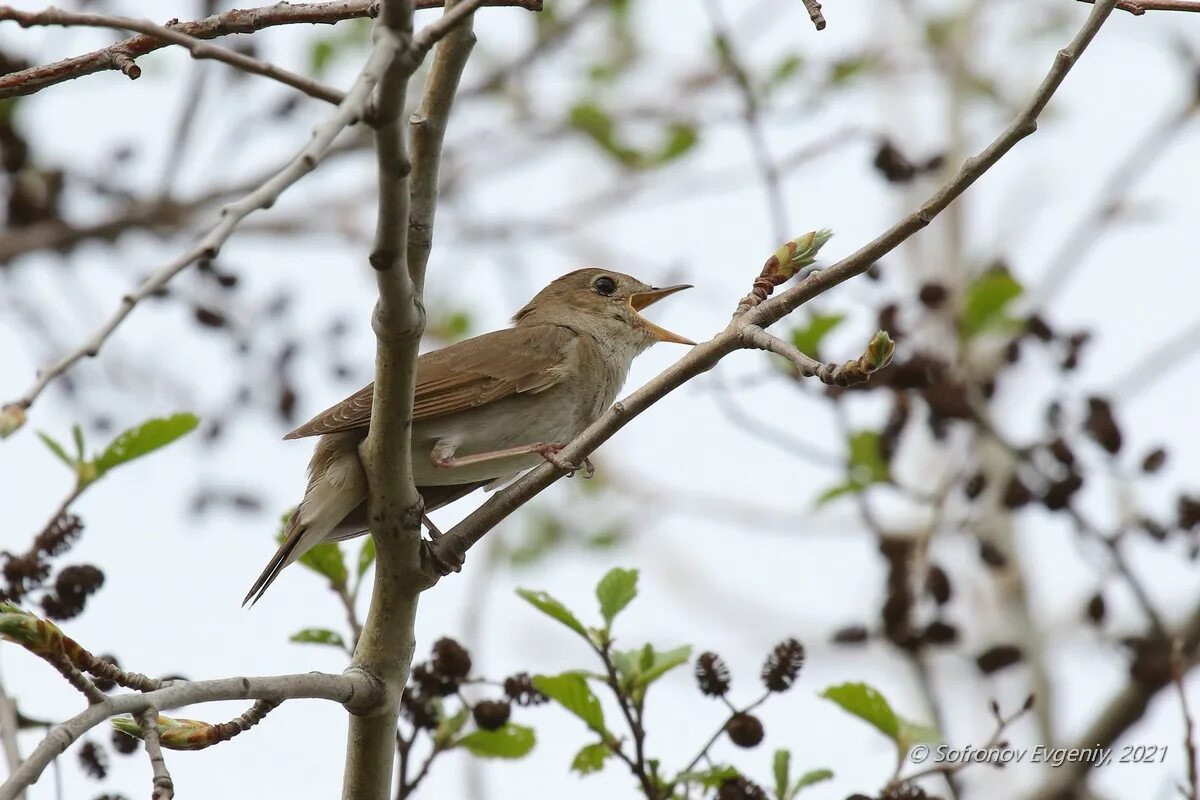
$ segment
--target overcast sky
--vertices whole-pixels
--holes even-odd
[[[475,662],[489,677],[587,666],[587,654],[571,634],[516,599],[514,587],[544,588],[583,615],[596,616],[591,587],[614,564],[641,569],[641,594],[617,630],[622,643],[717,649],[731,665],[736,700],[756,696],[760,661],[775,641],[797,635],[811,651],[798,688],[763,709],[768,744],[744,753],[720,744],[714,754],[768,783],[772,749],[790,747],[796,768],[830,767],[838,778],[810,792],[816,800],[874,791],[892,774],[891,744],[816,695],[831,683],[866,679],[912,719],[929,720],[906,662],[873,647],[847,654],[825,645],[833,629],[876,617],[883,565],[848,502],[813,510],[812,499],[839,477],[738,430],[714,401],[714,382],[763,371],[761,355],[741,353],[647,412],[600,451],[597,467],[649,491],[757,503],[768,519],[752,521],[624,496],[576,511],[578,520],[643,517],[628,545],[614,551],[563,552],[530,568],[484,571],[485,547],[470,553],[466,567],[423,597],[418,627],[419,657],[438,636],[477,633]],[[187,441],[112,475],[75,505],[88,531],[68,561],[100,564],[110,582],[66,630],[95,652],[116,651],[131,670],[201,678],[343,669],[347,659],[336,650],[286,642],[302,626],[342,627],[344,614],[314,574],[289,568],[253,611],[238,607],[245,590],[273,550],[274,517],[300,498],[309,443],[280,441],[278,423],[250,414],[214,458]],[[518,208],[534,215],[611,179],[611,165],[583,144],[566,154],[490,179],[445,217],[429,271],[428,295],[471,310],[478,330],[494,329],[549,279],[580,265],[609,264],[653,284],[686,280],[698,287],[653,309],[654,320],[698,341],[718,331],[774,246],[760,188],[753,183],[669,202],[649,194],[587,224],[588,240],[478,245],[453,238],[463,219],[503,222]],[[1117,14],[1071,74],[1037,132],[972,189],[964,213],[974,258],[1007,257],[1018,276],[1033,285],[1117,157],[1191,90],[1165,43],[1173,33],[1200,49],[1200,18]],[[1194,322],[1200,289],[1193,220],[1200,218],[1200,160],[1188,156],[1200,140],[1194,125],[1135,186],[1154,216],[1107,233],[1076,278],[1053,296],[1051,314],[1066,327],[1091,326],[1099,336],[1078,377],[1078,392],[1110,391],[1144,354]],[[129,183],[156,181],[192,64],[175,51],[141,59],[145,76],[133,83],[113,72],[59,85],[22,104],[22,119],[48,161],[103,166],[116,143],[134,144]],[[301,329],[318,330],[340,309],[353,313],[351,379],[335,384],[317,364],[302,365],[304,417],[369,381],[374,350],[368,319],[375,292],[363,250],[336,236],[307,236],[297,243],[235,234],[221,257],[241,271],[248,297],[265,297],[284,282],[301,288],[293,318]],[[331,797],[340,793],[346,714],[334,704],[291,701],[239,740],[201,753],[167,753],[179,796]],[[1017,518],[1041,625],[1062,635],[1055,673],[1060,731],[1071,740],[1126,678],[1125,659],[1080,624],[1079,609],[1096,587],[1094,561],[1060,520],[1030,511]],[[82,340],[137,276],[180,252],[182,244],[133,234],[114,246],[85,246],[68,272],[51,256],[37,255],[2,273],[6,293],[18,288],[44,305],[64,346]],[[854,250],[909,209],[905,196],[871,175],[871,142],[850,143],[788,178],[786,192],[794,232],[825,226],[836,231],[824,254],[835,259]],[[308,102],[295,119],[223,156],[229,122],[279,95],[270,83],[251,78],[202,101],[195,156],[176,184],[182,194],[289,158],[328,109]],[[33,434],[37,429],[65,436],[75,418],[52,391],[33,408],[28,428],[0,445],[1,548],[23,548],[69,488],[70,477]],[[941,146],[940,96],[898,79],[771,124],[771,144],[784,152],[847,124],[887,131],[919,153]],[[525,761],[486,765],[487,798],[633,796],[631,778],[615,766],[581,781],[566,768],[588,737],[579,722],[555,708],[543,707],[513,714],[539,732],[537,750]],[[1175,487],[1200,474],[1198,361],[1191,360],[1124,404],[1130,460],[1156,442],[1171,444],[1170,471],[1146,493],[1151,507],[1168,508]],[[88,373],[102,373],[109,357],[212,383],[210,402],[235,368],[225,338],[205,337],[174,305],[139,307]],[[815,34],[798,3],[778,2],[782,22],[760,35],[755,64],[796,46],[812,59],[855,50],[868,37],[911,39],[893,3],[827,4],[828,30]],[[987,618],[975,622],[968,647],[932,661],[949,696],[963,709],[945,733],[952,744],[981,744],[991,732],[982,708],[991,694],[1011,709],[1028,693],[1023,668],[981,681],[969,656],[1004,636]],[[1067,0],[1003,0],[987,16],[995,35],[977,56],[1012,97],[1025,97],[1067,38],[1060,33],[1015,45],[1014,34],[1035,10],[1061,5],[1077,28],[1090,8]],[[669,675],[651,692],[649,750],[670,766],[685,763],[723,718],[721,705],[698,696],[688,668]],[[1126,743],[1171,745],[1166,766],[1108,766],[1097,783],[1111,797],[1167,797],[1183,772],[1177,697],[1165,691]],[[697,2],[640,0],[639,30],[658,32],[649,69],[668,69],[703,57],[708,22]],[[3,683],[30,716],[59,719],[79,711],[82,700],[38,661],[10,646],[0,648]],[[813,445],[840,448],[828,406],[771,384],[742,396],[741,403]],[[1179,615],[1196,601],[1196,574],[1177,553],[1135,547],[1130,556],[1162,608]],[[651,178],[667,188],[718,167],[749,167],[742,130],[728,126],[705,135],[697,155]],[[44,62],[104,45],[103,31],[21,29],[0,26],[0,43]],[[0,297],[0,400],[20,395],[32,380],[39,359]],[[873,325],[869,305],[881,290],[858,279],[821,300],[852,318],[829,346],[851,358]],[[256,517],[188,514],[187,503],[199,482],[247,487],[266,496],[268,511]],[[284,215],[327,193],[368,190],[372,163],[364,158],[304,180],[270,214]],[[518,52],[530,33],[517,11],[489,9],[475,23],[483,52]],[[181,409],[172,392],[141,393],[128,374],[109,411],[120,425]],[[1046,375],[1031,370],[1027,382],[1000,389],[1011,431],[1035,432]],[[261,36],[263,57],[303,70],[309,30],[277,29]],[[963,780],[986,788],[971,797],[1008,798],[1039,775],[1020,767],[1000,774],[973,768]],[[468,758],[452,754],[439,763],[421,797],[462,797]],[[463,107],[450,136],[478,135],[475,165],[488,165],[487,129],[500,123],[488,108]],[[150,770],[141,756],[114,759],[114,783],[131,797],[147,793]],[[660,344],[636,362],[626,392],[681,356],[680,347]],[[82,798],[100,793],[78,770],[72,753],[64,760],[63,797]],[[1007,122],[976,111],[965,125],[976,150]],[[1112,593],[1113,628],[1134,630],[1139,619],[1128,596]],[[570,102],[571,83],[547,76],[544,103]],[[182,713],[218,722],[242,712],[240,703]],[[562,482],[537,502],[562,507],[578,493]],[[448,525],[481,501],[473,496],[434,516]],[[345,86],[358,66],[347,62],[329,77]],[[190,16],[192,8],[158,3],[160,16]],[[49,772],[29,798],[55,797]],[[514,519],[491,536],[519,537],[522,522]],[[960,591],[984,604],[987,590],[967,584]],[[134,16],[148,7],[128,2],[113,5]],[[27,753],[40,737],[31,731],[20,738]],[[1097,514],[1111,513],[1108,498],[1096,496]]]

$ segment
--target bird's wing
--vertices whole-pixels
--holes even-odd
[[[558,326],[531,326],[491,332],[418,357],[413,415],[414,421],[461,411],[517,394],[542,392],[559,383],[566,373],[566,360],[575,336],[572,331]],[[285,440],[367,428],[369,424],[373,394],[372,383],[286,435]]]

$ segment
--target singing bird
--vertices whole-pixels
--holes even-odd
[[[695,343],[645,320],[638,311],[689,286],[652,287],[626,274],[590,267],[563,275],[544,288],[513,317],[514,327],[484,334],[420,356],[417,361],[412,437],[413,478],[428,511],[439,508],[479,488],[500,485],[546,459],[567,470],[557,453],[613,404],[634,359],[656,342]],[[372,403],[373,383],[283,437],[287,439],[319,436],[308,470],[309,480],[303,500],[292,517],[286,538],[251,588],[242,604],[258,600],[283,569],[319,543],[350,538],[367,533],[367,482],[357,452],[368,431]]]

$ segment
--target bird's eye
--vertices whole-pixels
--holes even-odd
[[[610,296],[616,291],[616,281],[610,277],[603,276],[596,279],[593,284],[593,287],[597,293],[606,296]]]

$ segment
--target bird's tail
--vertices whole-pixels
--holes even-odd
[[[284,568],[298,559],[318,544],[335,538],[338,527],[346,518],[366,497],[366,482],[354,447],[338,449],[336,441],[327,443],[324,439],[319,445],[310,467],[310,480],[304,499],[292,517],[287,533],[282,543],[251,588],[243,601],[243,606],[257,602]]]

